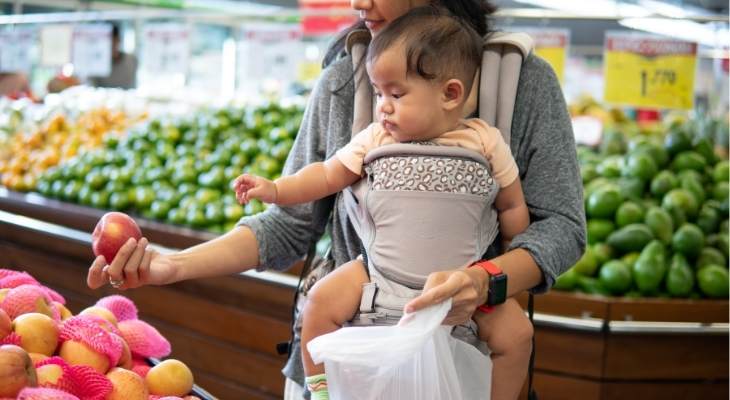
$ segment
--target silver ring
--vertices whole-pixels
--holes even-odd
[[[112,287],[116,288],[120,288],[124,283],[124,279],[116,280],[112,279],[114,278],[109,277],[109,283]]]

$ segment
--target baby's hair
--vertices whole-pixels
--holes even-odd
[[[483,45],[483,39],[465,22],[450,15],[446,11],[434,6],[416,7],[393,21],[374,37],[368,48],[367,62],[372,63],[384,52],[396,45],[403,45],[406,61],[407,74],[416,74],[426,80],[444,81],[454,78],[459,79],[464,85],[466,99],[469,94],[475,73],[481,62]]]

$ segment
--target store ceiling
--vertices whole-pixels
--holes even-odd
[[[594,19],[582,18],[563,18],[568,14],[576,14],[576,9],[590,5],[589,13],[593,13],[598,0],[492,0],[503,12],[503,16],[496,19],[497,28],[511,30],[517,27],[534,26],[548,28],[564,28],[570,30],[572,50],[585,54],[601,54],[605,32],[609,30],[628,30],[616,20],[615,11],[611,11],[615,5],[638,5],[650,2],[679,7],[694,15],[701,14],[724,20],[720,24],[724,29],[724,35],[728,35],[728,0],[599,0],[613,15],[608,18]],[[19,3],[24,4],[24,12],[45,12],[60,7],[66,10],[83,9],[113,9],[123,7],[118,1],[86,0],[0,0],[1,10],[3,14],[12,13],[13,4]],[[279,6],[294,10],[298,6],[299,0],[184,0],[190,4],[204,4],[209,7],[219,4],[229,9],[245,9],[260,5]],[[555,11],[549,12],[550,18],[543,17],[548,11],[540,11],[542,16],[529,18],[506,17],[505,15],[516,14],[518,9],[523,16],[524,11],[546,10],[534,4],[544,4],[548,7],[556,7],[556,4],[562,4],[568,11]],[[727,48],[730,39],[719,42],[721,47]],[[672,25],[670,34],[678,30]],[[717,39],[712,39],[713,45],[718,46]],[[694,38],[684,39],[703,42]]]
[[[499,28],[504,29],[521,26],[536,26],[548,28],[563,28],[571,30],[571,45],[580,52],[587,54],[595,53],[601,54],[605,33],[609,30],[626,30],[629,29],[619,24],[616,20],[606,19],[579,19],[517,18],[498,18],[496,22]],[[728,0],[658,0],[663,4],[680,7],[690,12],[719,16],[728,16]],[[501,9],[506,11],[512,9],[541,9],[529,2],[513,0],[494,0],[493,2]],[[254,2],[287,7],[297,7],[298,0],[253,0]],[[627,4],[639,4],[642,0],[624,0],[616,3]],[[574,0],[577,5],[590,4],[590,0]],[[250,2],[252,0],[237,0]]]
[[[663,3],[680,6],[685,5],[693,6],[703,8],[709,11],[722,14],[728,14],[728,0],[664,0]],[[295,7],[299,4],[297,0],[253,0],[255,2],[288,7]],[[501,8],[521,8],[530,7],[519,2],[511,0],[498,0],[492,1]],[[245,1],[250,2],[251,0],[234,0],[237,1]],[[581,1],[580,0],[576,0],[576,3]],[[628,3],[632,1],[624,1]]]

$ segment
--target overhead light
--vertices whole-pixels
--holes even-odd
[[[683,8],[676,5],[655,0],[639,0],[638,4],[644,7],[657,13],[657,14],[674,18],[683,18],[688,16],[688,13]]]
[[[702,8],[684,4],[681,6],[663,1],[653,0],[639,0],[637,4],[659,15],[675,18],[686,18],[696,16],[709,16],[716,15]]]
[[[648,17],[654,13],[645,8],[635,4],[631,4],[609,0],[595,0],[578,2],[573,0],[516,0],[517,2],[531,5],[543,8],[558,10],[577,15],[598,16],[607,16],[632,17],[636,18],[641,17]]]
[[[250,1],[215,0],[214,0],[185,0],[185,7],[193,9],[209,10],[229,12],[235,14],[252,14],[256,15],[261,14],[270,14],[282,10],[284,7],[257,3]]]
[[[707,23],[703,24],[687,20],[681,20],[658,18],[626,18],[618,21],[620,25],[633,29],[644,31],[698,43],[715,48],[727,48],[730,43],[730,32],[727,25]]]

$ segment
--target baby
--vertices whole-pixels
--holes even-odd
[[[245,203],[252,199],[283,205],[289,205],[314,201],[343,190],[364,177],[364,155],[377,147],[406,142],[424,142],[444,146],[457,146],[474,151],[488,160],[491,172],[490,183],[496,182],[498,189],[493,206],[498,213],[499,231],[505,244],[528,227],[529,218],[515,162],[499,131],[479,119],[463,119],[464,106],[482,58],[482,38],[464,23],[431,7],[414,9],[391,23],[373,39],[369,46],[366,61],[367,72],[377,98],[376,107],[377,121],[353,137],[352,141],[326,161],[310,164],[293,175],[282,177],[273,182],[264,178],[244,174],[236,179],[234,185],[239,202]],[[352,319],[359,310],[364,285],[370,280],[366,265],[359,258],[341,266],[318,282],[310,291],[303,311],[302,352],[307,384],[313,399],[328,399],[324,366],[314,364],[307,350],[307,343],[316,337],[336,330]],[[479,339],[488,343],[493,361],[492,399],[514,399],[519,395],[526,373],[531,349],[528,341],[519,341],[520,333],[531,332],[531,328],[521,308],[514,299],[508,299],[504,304],[494,307],[491,312],[476,311],[473,317],[478,327]],[[439,225],[425,228],[439,231]]]

